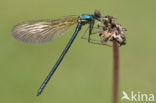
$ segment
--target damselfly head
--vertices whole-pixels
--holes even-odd
[[[97,18],[101,18],[101,14],[100,11],[96,10],[95,9],[94,16]]]

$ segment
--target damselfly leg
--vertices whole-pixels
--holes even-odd
[[[101,45],[105,45],[110,47],[112,46],[104,41],[100,40],[99,34],[102,32],[102,26],[99,25],[99,24],[95,26],[95,24],[94,26],[95,22],[89,23],[89,27],[88,25],[87,27],[81,36],[81,38],[87,40],[88,42],[89,43]],[[84,36],[88,34],[88,37]],[[88,32],[90,33],[87,33]]]

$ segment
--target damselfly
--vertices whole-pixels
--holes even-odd
[[[42,84],[37,93],[37,96],[39,96],[47,84],[51,77],[52,76],[59,65],[67,52],[71,45],[78,33],[81,29],[82,26],[86,24],[89,24],[88,28],[89,30],[88,42],[90,42],[90,35],[92,34],[92,30],[94,26],[95,20],[100,21],[101,15],[101,13],[100,12],[96,10],[94,13],[95,14],[83,14],[79,16],[69,16],[58,18],[51,20],[35,21],[29,22],[25,22],[17,25],[13,28],[12,33],[15,38],[22,41],[30,43],[38,43],[45,42],[56,39],[57,38],[62,35],[71,27],[75,24],[77,23],[77,26],[73,35],[69,41],[67,45],[60,56],[56,63],[48,75],[45,80]],[[83,39],[83,36],[82,37]]]

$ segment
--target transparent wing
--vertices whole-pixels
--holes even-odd
[[[56,39],[57,38],[64,34],[68,29],[76,23],[78,22],[79,17],[77,16],[66,16],[68,17],[55,18],[57,19],[50,20],[34,21],[29,22],[25,22],[15,26],[12,31],[13,36],[17,39],[25,42],[32,43],[38,43],[45,42]]]

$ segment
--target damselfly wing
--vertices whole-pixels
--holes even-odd
[[[64,17],[58,18],[51,20],[45,20],[35,21],[25,22],[17,25],[13,28],[12,33],[15,38],[22,41],[30,43],[38,43],[45,42],[56,39],[57,38],[64,34],[65,34],[66,31],[76,23],[78,22],[79,16],[68,16]]]

